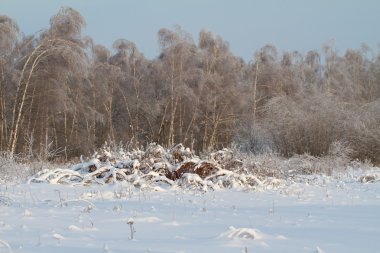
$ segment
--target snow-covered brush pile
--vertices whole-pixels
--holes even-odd
[[[155,187],[165,185],[185,188],[206,190],[210,189],[233,188],[256,189],[266,187],[275,187],[279,185],[279,180],[271,178],[257,176],[246,168],[243,162],[236,158],[232,150],[225,149],[212,153],[204,159],[201,159],[192,152],[189,148],[185,148],[181,143],[170,149],[166,149],[157,144],[152,143],[145,150],[135,149],[131,151],[127,151],[120,149],[115,151],[108,147],[103,148],[100,152],[95,154],[91,159],[81,159],[81,163],[75,165],[68,169],[43,170],[33,177],[28,180],[33,183],[44,182],[55,184],[81,184],[85,185],[96,184],[106,184],[118,182],[126,182],[137,188]]]
[[[363,175],[359,177],[359,182],[365,183],[369,183],[380,182],[380,171],[372,169],[368,171]]]
[[[54,184],[86,185],[99,184],[112,184],[118,182],[123,182],[136,188],[144,189],[148,188],[160,190],[164,187],[178,187],[188,189],[214,190],[228,188],[251,190],[278,189],[290,183],[304,182],[313,183],[322,174],[329,176],[351,170],[355,167],[361,168],[362,164],[358,165],[348,160],[333,156],[328,156],[319,158],[307,155],[295,156],[287,159],[271,154],[254,155],[242,153],[235,149],[225,149],[210,153],[202,159],[194,154],[190,149],[179,144],[170,149],[166,149],[152,142],[146,149],[135,149],[127,151],[122,148],[111,148],[107,146],[103,148],[91,158],[87,159],[82,157],[80,163],[65,169],[43,170],[29,179],[29,183],[37,183],[44,182]],[[380,181],[380,171],[377,167],[372,170],[367,169],[367,174],[357,175],[356,179],[363,183]]]

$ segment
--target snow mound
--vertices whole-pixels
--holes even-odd
[[[230,226],[228,230],[220,235],[220,237],[224,238],[233,239],[238,239],[253,240],[262,239],[266,236],[258,230],[250,228],[236,228],[232,226]]]
[[[151,223],[160,222],[161,220],[161,219],[157,217],[153,217],[153,216],[151,217],[143,217],[135,218],[135,221],[138,223]]]
[[[55,232],[52,236],[53,238],[59,241],[63,240],[66,238],[60,234],[56,233]]]
[[[76,232],[79,232],[83,230],[77,226],[73,225],[70,225],[68,228],[68,230]]]

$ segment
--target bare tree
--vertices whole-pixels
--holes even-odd
[[[119,39],[114,42],[113,46],[117,53],[110,59],[111,64],[119,66],[122,72],[124,81],[120,86],[119,89],[124,106],[128,116],[129,122],[125,122],[130,126],[130,136],[133,140],[138,141],[139,135],[143,132],[143,128],[140,127],[140,122],[142,114],[140,110],[142,106],[140,94],[141,92],[141,84],[144,77],[142,71],[145,60],[142,54],[141,55],[136,46],[133,42],[123,39]]]
[[[240,59],[232,55],[226,42],[220,36],[215,36],[210,32],[203,30],[200,34],[199,46],[202,51],[202,63],[204,67],[204,87],[201,96],[202,105],[203,125],[203,134],[202,149],[213,148],[230,141],[232,134],[232,125],[239,116],[238,107],[240,103],[236,103],[238,99],[239,87],[242,68],[243,65]]]
[[[175,125],[178,106],[181,102],[181,96],[177,96],[179,87],[184,85],[184,81],[189,71],[185,67],[195,50],[195,46],[190,35],[177,27],[175,31],[173,31],[166,29],[161,29],[158,33],[159,43],[161,47],[161,58],[163,62],[164,80],[169,84],[170,104],[169,128],[167,136],[167,145],[170,146],[174,144],[175,140]],[[161,127],[160,132],[163,131]],[[164,114],[163,117],[167,117]]]
[[[5,145],[8,137],[7,126],[6,109],[7,99],[5,92],[5,76],[6,68],[11,65],[9,57],[15,46],[17,41],[19,30],[17,23],[12,19],[8,16],[2,15],[0,18],[0,148],[2,151]]]
[[[0,15],[0,56],[2,57],[9,54],[10,51],[12,50],[16,43],[19,33],[19,29],[17,24],[16,21],[5,15]]]
[[[16,87],[15,100],[13,104],[12,117],[8,149],[11,156],[15,153],[21,127],[24,123],[24,121],[29,112],[27,105],[31,108],[36,104],[48,99],[56,104],[60,101],[64,101],[67,93],[64,85],[43,86],[46,84],[58,84],[57,80],[66,80],[68,77],[63,70],[83,75],[86,61],[86,56],[81,43],[78,39],[80,30],[78,27],[82,25],[82,21],[74,10],[63,8],[51,21],[51,29],[42,33],[40,39],[36,40],[37,46],[30,53],[26,55]],[[53,122],[55,112],[52,112],[52,106],[46,107],[37,107],[41,116],[44,120],[45,124],[43,128],[45,133],[45,145],[48,145],[49,133],[49,122]],[[51,95],[50,92],[56,92],[59,90],[63,90],[54,100],[50,100]],[[40,99],[38,102],[34,99],[40,88]],[[72,26],[70,29],[63,24],[68,22]],[[28,131],[31,129],[23,129]]]
[[[68,7],[62,7],[57,14],[53,16],[50,20],[50,31],[54,37],[58,36],[64,39],[80,39],[82,29],[85,25],[85,21],[82,15],[77,11],[72,8]]]

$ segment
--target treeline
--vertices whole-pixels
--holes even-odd
[[[355,50],[349,49],[341,57],[332,46],[327,45],[320,51],[278,53],[274,46],[267,45],[255,52],[251,62],[247,63],[232,54],[226,41],[206,30],[201,30],[197,44],[189,34],[179,28],[158,30],[159,56],[154,59],[146,59],[134,43],[124,39],[115,40],[112,51],[81,34],[85,21],[78,12],[70,8],[63,8],[50,19],[50,28],[33,35],[21,36],[16,22],[7,16],[0,16],[0,149],[10,155],[23,154],[31,158],[50,159],[58,157],[67,159],[90,152],[106,142],[116,143],[122,142],[140,146],[153,141],[167,147],[179,142],[200,152],[234,144],[248,151],[257,152],[274,151],[286,156],[307,153],[318,156],[328,154],[337,143],[349,150],[351,158],[369,159],[380,163],[380,56],[365,46]]]

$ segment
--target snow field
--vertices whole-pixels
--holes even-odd
[[[238,191],[233,189],[207,192],[160,188],[162,191],[132,189],[125,182],[109,185],[91,187],[43,184],[0,185],[0,199],[5,200],[0,203],[0,252],[170,252],[358,252],[377,252],[380,235],[380,183],[363,183],[348,178],[316,177],[316,184],[309,184],[307,180],[286,185],[278,190],[261,191]],[[126,223],[132,220],[135,233],[132,240],[130,225]]]

